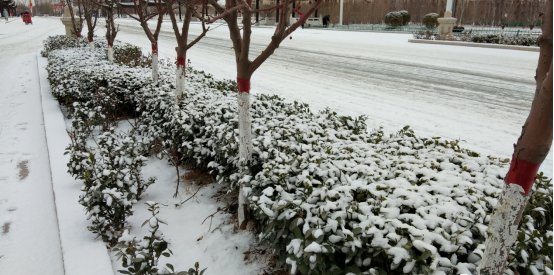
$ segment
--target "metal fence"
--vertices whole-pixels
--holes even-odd
[[[470,35],[490,35],[513,36],[529,36],[536,37],[541,36],[542,32],[540,28],[535,28],[532,30],[528,28],[527,29],[523,28],[507,28],[501,29],[503,28],[481,27],[466,27],[462,33]]]
[[[429,29],[423,25],[410,25],[397,27],[393,27],[382,24],[353,24],[349,25],[330,25],[327,29],[333,30],[352,31],[386,32],[407,33],[426,32],[437,33],[437,29]],[[507,27],[503,29],[499,27],[486,27],[464,26],[464,30],[454,34],[473,35],[491,35],[514,36],[530,36],[537,37],[543,33],[540,28],[528,29],[530,28],[509,28]],[[324,28],[321,26],[310,26],[313,28]]]
[[[329,25],[328,29],[336,30],[351,31],[359,31],[388,32],[407,33],[411,33],[428,30],[425,26],[421,25],[409,25],[405,26],[395,27],[388,26],[384,24],[351,24],[349,25]],[[312,28],[324,28],[321,26],[312,26]]]

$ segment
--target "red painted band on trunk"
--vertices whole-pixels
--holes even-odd
[[[530,191],[534,183],[535,178],[540,166],[540,164],[531,163],[531,162],[519,159],[512,157],[512,159],[509,170],[504,180],[506,184],[516,184],[521,186],[524,190],[524,194],[527,195]]]
[[[181,56],[182,57],[177,57],[177,59],[176,64],[179,66],[183,66],[184,68],[185,64],[185,58]]]
[[[113,47],[113,43],[108,43],[108,47],[112,48]]]
[[[152,44],[152,53],[154,54],[158,54],[158,49],[157,44]]]
[[[245,79],[237,77],[237,84],[239,93],[249,93],[250,91],[250,79]]]

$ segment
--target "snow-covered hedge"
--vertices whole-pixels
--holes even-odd
[[[51,84],[53,95],[68,108],[73,109],[73,104],[77,102],[88,106],[101,109],[104,115],[113,119],[119,117],[134,116],[135,107],[131,98],[133,93],[149,83],[150,79],[149,69],[137,67],[136,68],[118,65],[108,62],[102,49],[77,48],[70,50],[73,54],[60,59],[58,55],[49,58],[48,77]],[[83,63],[90,64],[90,66],[82,66]]]
[[[528,46],[538,46],[538,36],[521,35],[517,36],[511,35],[483,34],[461,33],[463,34],[454,35],[453,38],[456,41],[471,42],[478,43],[501,44],[507,45]],[[439,35],[433,31],[429,30],[427,31],[420,31],[414,32],[413,37],[417,39],[435,40],[439,39]]]
[[[58,35],[54,36],[50,36],[45,40],[43,42],[43,48],[40,54],[44,57],[47,57],[50,52],[55,50],[71,48],[78,47],[82,47],[86,45],[87,41],[82,37],[78,38],[64,35]]]
[[[139,119],[137,127],[146,141],[152,146],[163,145],[177,150],[182,161],[192,162],[215,173],[219,182],[233,188],[241,181],[252,187],[247,189],[249,204],[262,229],[260,237],[274,243],[277,256],[291,268],[292,273],[313,274],[343,274],[347,271],[357,274],[409,273],[416,274],[474,273],[484,249],[485,231],[493,208],[504,185],[502,178],[507,168],[507,161],[485,156],[460,148],[457,141],[418,137],[407,127],[394,134],[386,134],[380,129],[366,131],[365,118],[343,116],[328,110],[314,113],[305,104],[286,101],[278,96],[258,95],[252,103],[252,116],[254,155],[248,172],[242,175],[238,168],[238,126],[235,94],[230,81],[220,82],[202,73],[191,70],[187,71],[186,94],[178,109],[174,104],[172,83],[174,76],[171,68],[163,67],[159,87],[149,83],[147,70],[111,65],[97,52],[86,49],[53,51],[49,56],[49,72],[54,93],[65,104],[90,101],[93,93],[119,98],[124,106],[134,106]],[[524,214],[518,240],[511,253],[510,273],[526,274],[535,271],[552,273],[552,190],[550,179],[538,177],[532,198]]]
[[[127,43],[123,43],[116,40],[114,46],[114,61],[117,63],[133,67],[148,67],[151,63],[151,58],[143,55],[140,47]],[[40,55],[46,58],[51,51],[62,49],[67,49],[79,47],[89,47],[88,41],[83,37],[75,38],[77,37],[71,37],[64,35],[58,35],[54,36],[49,36],[43,43],[44,45]],[[93,42],[94,48],[104,49],[104,53],[106,53],[107,43],[105,39],[98,39],[96,36]]]
[[[477,34],[475,35],[471,35],[468,40],[471,42],[481,43],[502,44],[510,45],[529,46],[538,46],[538,36],[528,36],[524,35],[516,36],[510,35],[484,34]]]

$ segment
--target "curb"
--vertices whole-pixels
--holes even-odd
[[[55,203],[57,214],[64,267],[66,275],[115,275],[107,248],[101,240],[97,240],[93,234],[86,229],[89,223],[86,219],[84,208],[78,203],[81,188],[67,172],[66,165],[69,159],[69,155],[64,155],[65,149],[71,142],[69,137],[66,133],[66,124],[59,105],[50,92],[46,69],[46,60],[37,53],[37,64],[45,132],[49,157]]]
[[[482,43],[465,42],[451,41],[437,40],[415,39],[410,39],[407,41],[411,43],[432,44],[443,45],[462,46],[471,47],[488,48],[501,49],[526,51],[537,52],[541,51],[539,47],[529,46],[505,45],[500,44]]]

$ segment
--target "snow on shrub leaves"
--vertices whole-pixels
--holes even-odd
[[[168,248],[169,244],[164,238],[163,234],[159,231],[160,224],[167,224],[158,218],[159,210],[159,204],[148,200],[147,204],[151,217],[144,221],[143,226],[148,225],[150,235],[146,235],[140,240],[130,234],[127,229],[119,239],[118,244],[114,248],[117,257],[122,260],[122,265],[125,270],[118,270],[119,273],[126,274],[139,274],[137,275],[161,274],[162,269],[158,267],[160,257],[171,257],[172,251]],[[168,273],[174,274],[173,266],[168,263],[165,268]]]
[[[86,39],[82,37],[78,38],[70,36],[62,35],[58,35],[54,36],[50,36],[45,40],[43,42],[43,49],[40,54],[44,57],[47,57],[49,53],[55,50],[71,48],[76,47],[83,47],[87,45]]]
[[[458,41],[479,43],[500,44],[506,45],[527,46],[538,46],[538,36],[528,35],[509,35],[487,34],[472,34],[468,32],[453,36],[453,40]],[[439,35],[436,32],[429,30],[425,31],[418,31],[413,33],[413,38],[418,39],[435,40],[439,39]]]
[[[404,273],[420,274],[439,273],[474,273],[483,252],[487,226],[494,206],[504,185],[502,178],[507,168],[507,161],[485,156],[460,148],[457,141],[417,137],[408,126],[394,134],[386,134],[380,129],[367,132],[364,117],[341,116],[332,111],[312,112],[306,104],[288,102],[277,96],[257,95],[252,104],[252,117],[254,153],[249,172],[242,174],[238,168],[238,127],[235,92],[232,81],[220,82],[203,73],[188,69],[185,97],[177,108],[174,103],[171,81],[175,78],[170,67],[162,67],[160,86],[155,86],[146,81],[149,71],[108,65],[95,51],[54,51],[49,57],[49,71],[55,93],[65,104],[90,100],[91,92],[118,94],[124,106],[134,106],[138,117],[138,130],[149,146],[159,144],[177,149],[181,159],[211,170],[219,182],[235,189],[241,180],[251,186],[247,191],[250,208],[261,225],[260,237],[274,244],[281,261],[288,264],[292,273],[311,274],[342,274],[346,272],[369,274]],[[533,197],[525,211],[520,228],[518,241],[512,250],[509,267],[511,273],[552,272],[552,189],[550,179],[540,176],[536,180]],[[98,89],[102,80],[112,84],[102,90]]]
[[[69,172],[77,179],[83,181],[82,194],[79,199],[79,203],[85,207],[88,218],[93,222],[89,229],[100,237],[110,246],[115,244],[123,232],[127,216],[132,214],[131,208],[139,199],[148,186],[154,182],[153,178],[143,180],[141,172],[145,160],[142,143],[132,134],[125,135],[115,132],[113,128],[95,138],[96,147],[86,145],[87,136],[77,131],[70,133],[72,144],[68,147],[67,152],[71,156],[68,164]]]

